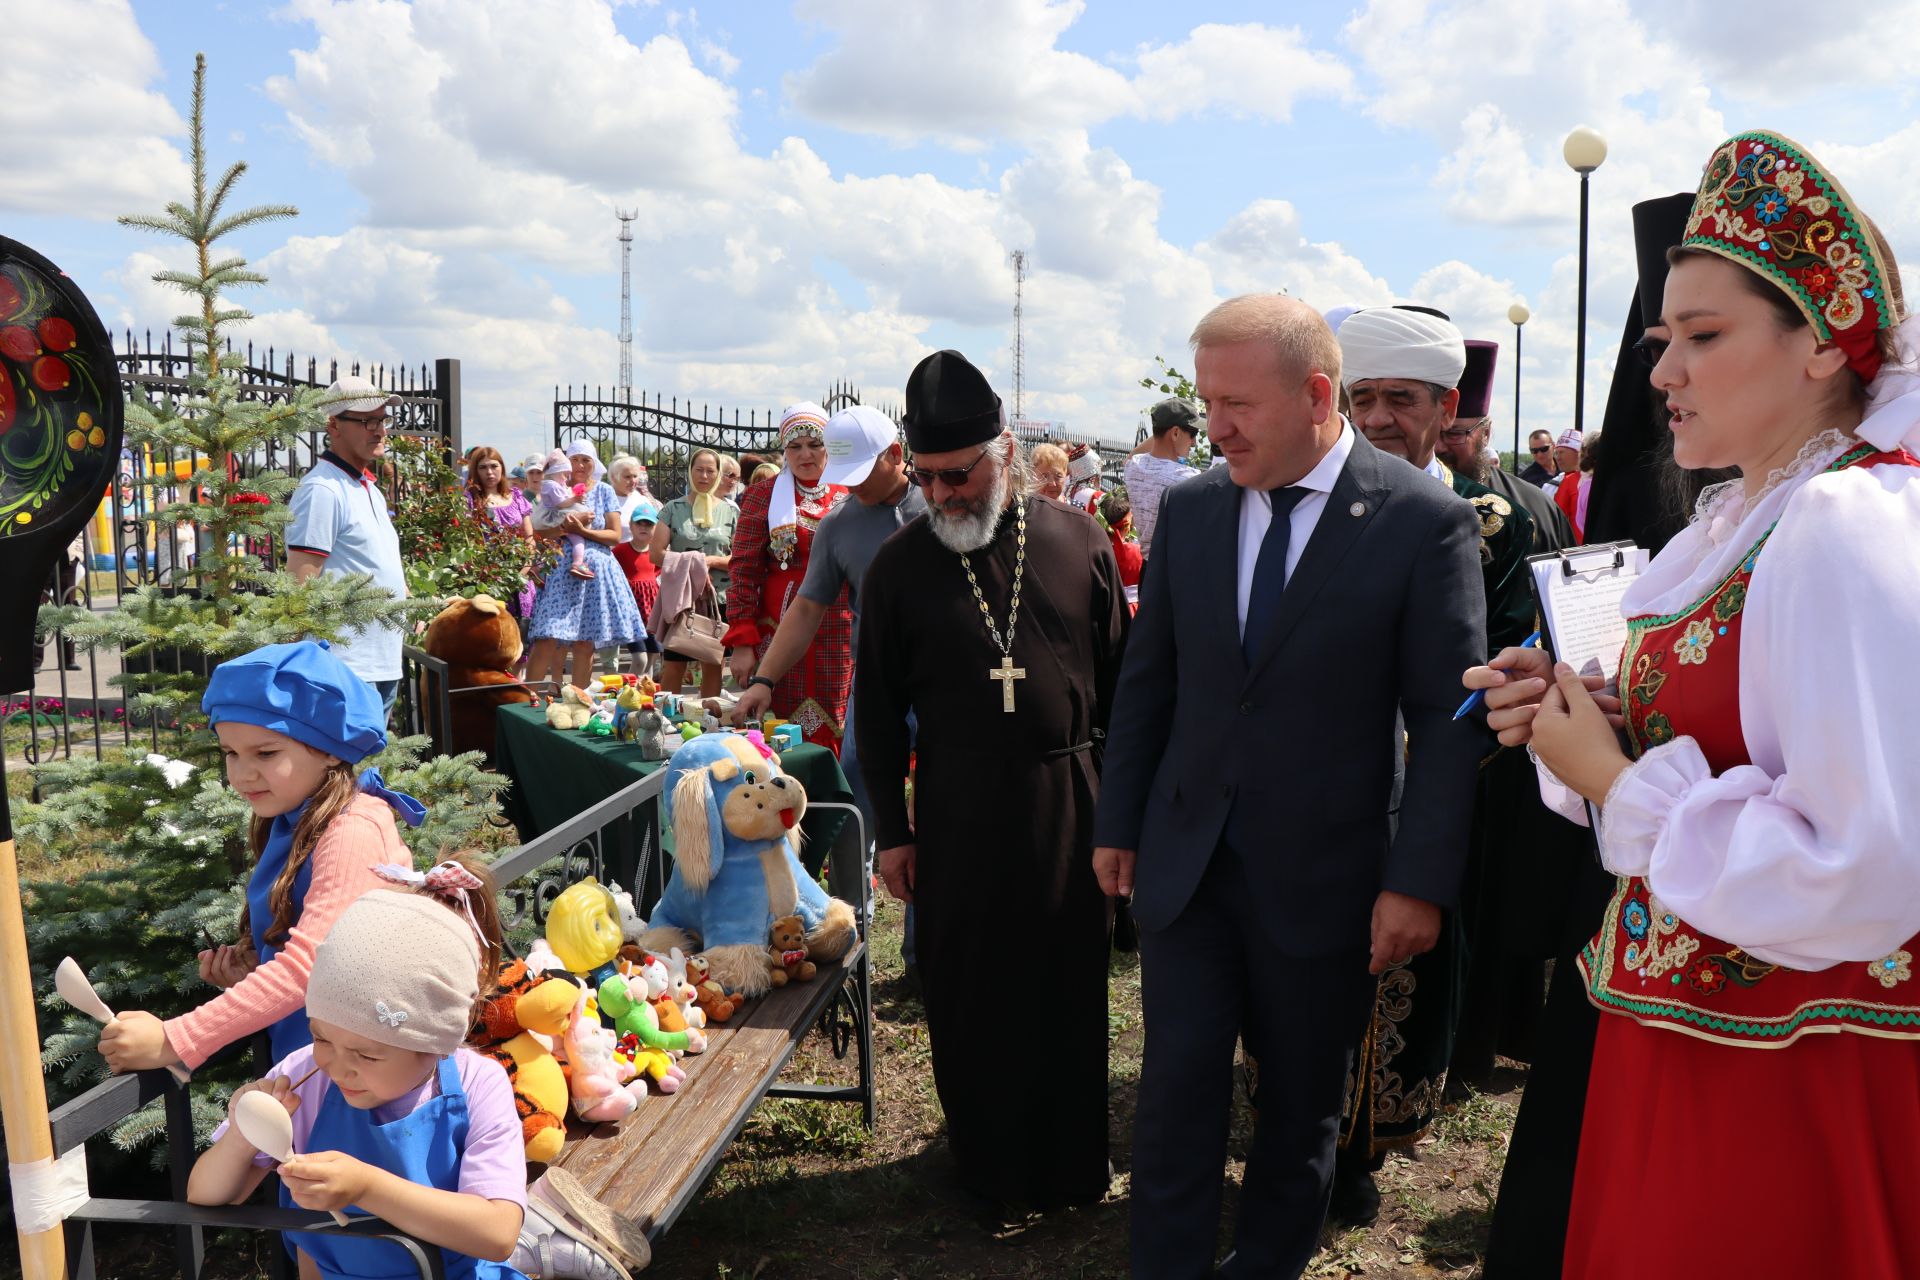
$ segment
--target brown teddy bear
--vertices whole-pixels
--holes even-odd
[[[504,603],[484,593],[468,598],[453,597],[429,625],[423,647],[427,653],[448,663],[450,690],[472,690],[450,694],[449,752],[482,751],[492,756],[495,738],[495,708],[510,703],[533,704],[535,696],[513,672],[523,650],[519,627]]]
[[[777,987],[786,985],[789,980],[805,981],[813,979],[817,971],[816,965],[807,958],[807,940],[803,923],[799,915],[788,915],[775,920],[771,930],[771,944],[768,951],[771,984]]]

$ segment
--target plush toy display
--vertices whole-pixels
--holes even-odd
[[[771,930],[771,944],[768,949],[769,978],[774,987],[784,986],[789,980],[810,981],[817,972],[816,965],[807,958],[805,933],[798,915],[789,915],[776,920]]]
[[[854,909],[829,895],[805,871],[797,857],[797,828],[807,806],[804,791],[773,759],[738,734],[706,734],[679,748],[666,768],[663,792],[666,822],[674,833],[676,860],[670,881],[641,940],[650,952],[699,951],[709,961],[711,976],[729,990],[757,996],[772,985],[766,958],[772,924],[783,916],[799,915],[808,959],[832,962],[844,956],[856,937]]]
[[[614,1030],[624,1038],[632,1037],[631,1054],[636,1071],[652,1079],[656,1088],[663,1093],[676,1092],[685,1073],[675,1064],[671,1055],[675,1052],[700,1053],[706,1048],[704,1035],[696,1030],[669,1033],[661,1030],[656,1009],[648,998],[648,984],[645,976],[623,977],[616,974],[603,981],[598,988],[599,1004],[602,1011],[614,1021]]]
[[[590,877],[569,886],[558,895],[548,910],[546,941],[567,971],[585,978],[590,989],[595,988],[607,977],[615,974],[613,963],[624,941],[619,903],[608,889]]]
[[[568,1084],[574,1114],[591,1123],[612,1123],[630,1114],[647,1094],[646,1081],[634,1077],[631,1066],[622,1063],[615,1053],[616,1034],[603,1026],[588,1007],[589,993],[583,986],[579,991],[572,1016],[562,1042],[567,1061]]]
[[[690,978],[687,959],[678,948],[673,948],[663,960],[668,974],[667,994],[677,1008],[680,1019],[689,1027],[704,1030],[708,1021],[706,1014],[698,1005],[698,993]]]
[[[571,980],[531,971],[525,961],[515,961],[501,969],[497,991],[484,1002],[469,1045],[501,1063],[511,1080],[516,1108],[521,1120],[526,1160],[543,1164],[558,1155],[564,1140],[564,1118],[569,1102],[569,1087],[561,1066],[547,1045],[534,1034],[556,1037],[563,1035],[583,990]]]
[[[593,715],[595,708],[594,704],[584,691],[571,684],[564,684],[559,697],[549,702],[546,711],[546,720],[550,727],[563,730],[576,730],[582,728]]]
[[[484,593],[468,598],[453,597],[428,626],[423,645],[425,652],[448,663],[448,688],[473,691],[451,694],[449,740],[451,753],[477,750],[492,754],[495,740],[495,709],[503,704],[533,704],[534,695],[514,672],[523,651],[519,627],[505,604]]]

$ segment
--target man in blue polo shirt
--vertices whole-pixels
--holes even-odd
[[[398,400],[357,374],[336,380],[328,389],[327,449],[302,479],[289,502],[293,517],[287,528],[288,570],[300,582],[322,572],[338,576],[365,574],[396,598],[408,597],[396,532],[384,496],[370,470],[375,460],[386,452],[391,405]],[[390,709],[402,674],[402,631],[396,626],[375,624],[348,630],[332,649],[342,661],[375,688]]]

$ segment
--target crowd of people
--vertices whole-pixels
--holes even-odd
[[[608,649],[731,701],[735,724],[773,712],[836,752],[873,824],[877,873],[903,903],[957,1180],[985,1201],[1045,1212],[1110,1195],[1108,963],[1118,927],[1138,934],[1145,1043],[1130,1157],[1132,1270],[1149,1280],[1300,1275],[1328,1220],[1364,1224],[1380,1206],[1373,1173],[1505,1057],[1532,1067],[1494,1219],[1488,1277],[1920,1275],[1920,1218],[1903,1209],[1898,1171],[1920,1137],[1920,861],[1908,847],[1920,825],[1920,692],[1904,677],[1920,637],[1920,357],[1892,252],[1834,175],[1792,141],[1756,131],[1716,147],[1697,191],[1635,208],[1638,285],[1602,432],[1537,432],[1509,470],[1488,444],[1496,348],[1420,304],[1320,311],[1280,294],[1233,297],[1196,321],[1194,400],[1163,400],[1111,492],[1086,448],[1021,447],[986,375],[955,350],[929,354],[907,378],[903,417],[798,403],[781,415],[775,459],[692,454],[686,493],[658,502],[639,459],[602,460],[588,442],[511,467],[490,447],[467,458],[470,502],[512,536],[571,543],[515,603],[530,638],[529,678],[584,680]],[[243,942],[201,954],[201,974],[225,993],[176,1020],[124,1012],[100,1039],[116,1069],[196,1062],[239,1036],[267,1029],[280,1064],[261,1086],[301,1109],[302,1155],[281,1168],[286,1197],[310,1208],[358,1203],[417,1235],[548,1275],[603,1275],[589,1229],[506,1170],[512,1107],[456,1034],[499,940],[484,873],[459,863],[389,885],[416,802],[354,768],[383,738],[398,640],[263,649],[215,670],[206,708],[256,820]],[[292,569],[393,576],[391,517],[367,470],[382,451],[387,403],[370,385],[341,384],[325,453],[293,498]],[[1528,557],[1626,537],[1657,553],[1622,601],[1628,639],[1613,681],[1539,649]],[[981,1066],[982,1029],[1008,1025],[1007,991],[981,977],[981,939],[1012,947],[1048,992],[1041,1050],[1022,1057],[1018,1088]],[[194,1198],[225,1202],[252,1190],[264,1161],[229,1130],[193,1171]],[[1236,1081],[1256,1113],[1229,1255],[1216,1260]],[[341,1237],[300,1246],[345,1271],[366,1261]],[[433,1140],[466,1144],[450,1171],[420,1154]],[[300,1083],[314,1065],[346,1094]]]

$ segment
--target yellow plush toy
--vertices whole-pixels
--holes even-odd
[[[565,1032],[581,990],[566,977],[550,978],[532,973],[524,961],[514,961],[500,972],[497,992],[486,1000],[469,1044],[502,1064],[511,1080],[516,1108],[521,1120],[527,1161],[545,1163],[558,1156],[565,1138],[564,1121],[569,1102],[568,1083],[560,1063],[540,1036],[559,1037]]]

